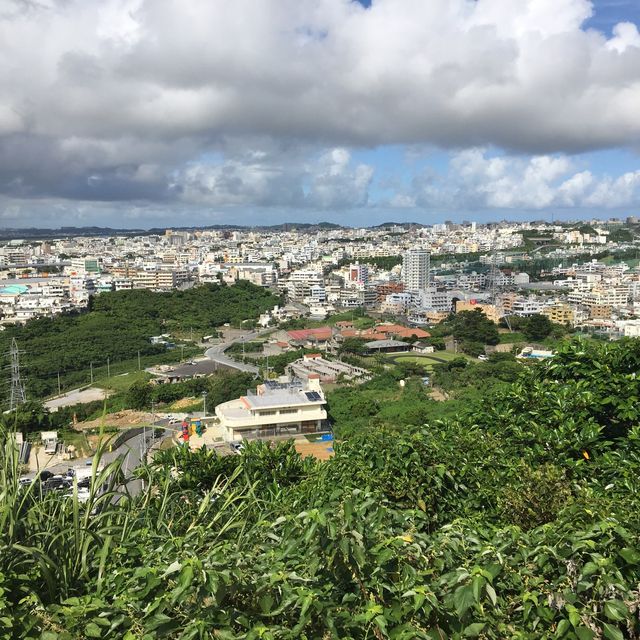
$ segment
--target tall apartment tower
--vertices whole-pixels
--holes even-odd
[[[403,256],[403,266],[402,275],[405,291],[412,292],[417,292],[425,290],[429,287],[430,257],[430,253],[426,250],[422,249],[413,249],[406,252]]]

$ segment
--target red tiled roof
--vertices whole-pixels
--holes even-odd
[[[305,341],[314,338],[318,340],[328,340],[332,335],[332,328],[327,326],[328,327],[323,327],[311,329],[290,330],[287,333],[291,340],[300,341]]]
[[[414,336],[418,338],[425,338],[430,337],[429,333],[421,329],[412,327],[407,327],[397,324],[391,324],[389,325],[377,325],[375,328],[376,331],[387,335],[394,335],[400,337],[410,337]]]
[[[427,338],[431,336],[431,334],[421,329],[417,328],[403,328],[402,331],[395,332],[394,336],[395,335],[401,337],[408,337]]]

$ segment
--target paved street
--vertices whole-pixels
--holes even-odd
[[[240,343],[244,339],[245,343],[250,341],[272,331],[273,329],[264,330],[251,332],[227,342],[212,346],[204,353],[207,357],[220,365],[235,369],[241,371],[252,373],[257,375],[260,370],[254,365],[245,363],[245,364],[235,361],[224,353],[226,349],[230,348],[235,343]]]

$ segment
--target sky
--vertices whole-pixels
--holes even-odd
[[[0,0],[0,227],[105,226],[131,228],[330,221],[355,226],[404,221],[572,219],[640,215],[640,0],[223,0]]]

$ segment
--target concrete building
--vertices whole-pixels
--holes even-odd
[[[541,310],[541,314],[547,316],[549,320],[555,323],[565,325],[573,325],[575,317],[574,310],[570,305],[562,303],[556,303]]]
[[[365,369],[348,364],[343,362],[327,360],[320,354],[306,354],[300,359],[288,365],[287,371],[290,376],[306,381],[317,376],[322,383],[334,383],[340,376],[346,380],[365,380],[371,377],[370,372]]]
[[[403,256],[403,262],[402,275],[405,291],[413,292],[417,292],[425,290],[429,287],[430,267],[430,254],[427,250],[421,249],[413,249],[406,252]]]
[[[250,440],[319,432],[327,430],[327,413],[325,409],[326,402],[318,376],[310,375],[305,385],[299,381],[266,381],[253,392],[234,400],[220,404],[215,409],[215,414],[222,429],[223,437],[226,441]]]
[[[366,285],[369,279],[368,268],[366,264],[355,263],[350,265],[348,278],[350,282],[357,282]]]

